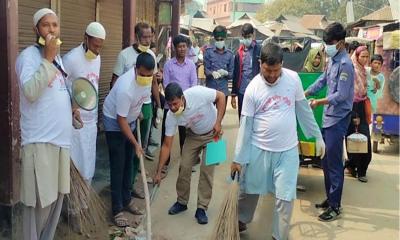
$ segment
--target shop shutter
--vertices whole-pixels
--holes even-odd
[[[95,21],[96,17],[96,0],[61,0],[60,3],[60,17],[61,35],[61,39],[63,43],[61,47],[61,53],[62,55],[69,51],[83,41],[85,29],[90,22]]]
[[[156,4],[156,0],[149,0],[143,1],[145,0],[139,0],[137,1],[136,10],[136,18],[137,22],[145,22],[149,24],[154,27],[155,27],[155,14]]]
[[[101,120],[102,112],[102,106],[104,99],[108,93],[110,88],[110,83],[112,75],[113,67],[116,62],[118,54],[122,49],[122,44],[123,6],[123,0],[102,0],[98,2],[99,6],[99,17],[98,21],[105,27],[106,33],[106,39],[104,43],[104,46],[101,52],[101,68],[99,88],[99,120]]]
[[[28,46],[33,44],[35,40],[35,34],[33,30],[33,14],[38,10],[45,7],[50,8],[50,0],[19,0],[18,3],[19,31],[19,50],[22,50]]]

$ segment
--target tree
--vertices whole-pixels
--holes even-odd
[[[256,18],[263,22],[267,20],[274,20],[280,15],[291,15],[301,17],[306,14],[321,14],[327,16],[328,19],[338,21],[344,23],[346,22],[346,5],[347,1],[343,0],[274,0],[264,5],[265,6],[257,13]],[[377,10],[388,4],[388,0],[353,0],[355,20],[356,20]]]

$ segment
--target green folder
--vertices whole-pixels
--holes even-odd
[[[224,139],[220,139],[217,141],[213,141],[207,144],[206,147],[206,161],[205,163],[207,166],[221,163],[227,160],[227,151],[226,140]]]

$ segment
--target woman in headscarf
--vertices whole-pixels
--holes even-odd
[[[311,48],[309,52],[304,64],[303,71],[304,72],[323,72],[324,70],[324,61],[322,52],[318,49],[314,48]]]
[[[351,58],[355,69],[354,88],[354,97],[352,115],[352,120],[349,126],[347,136],[357,131],[368,138],[368,153],[348,153],[349,162],[347,163],[347,167],[351,174],[355,177],[357,176],[359,181],[363,182],[367,182],[366,172],[372,157],[371,150],[371,144],[369,124],[371,120],[371,105],[367,95],[367,75],[366,66],[369,60],[369,54],[367,46],[359,46],[353,54]]]

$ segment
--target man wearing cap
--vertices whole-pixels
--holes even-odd
[[[105,28],[99,22],[92,22],[87,27],[84,36],[84,41],[78,46],[70,51],[63,57],[63,61],[68,77],[68,85],[78,78],[82,77],[87,79],[92,83],[96,90],[98,90],[99,77],[100,71],[101,59],[99,54],[106,36]],[[98,110],[97,108],[91,111],[86,111],[80,108],[80,114],[84,124],[82,129],[73,129],[71,148],[71,158],[82,176],[89,185],[94,175],[96,155],[96,147]]]
[[[59,19],[51,9],[44,8],[36,12],[33,17],[33,28],[36,34],[37,43],[24,49],[18,57],[16,63],[16,73],[18,77],[20,90],[21,132],[22,145],[21,154],[21,201],[23,205],[23,240],[53,239],[61,211],[64,194],[70,193],[70,154],[69,150],[72,130],[72,115],[70,99],[65,83],[66,75],[59,53],[59,33]],[[74,111],[77,118],[80,111]]]
[[[225,46],[225,40],[227,36],[227,29],[223,26],[216,26],[213,32],[213,35],[215,40],[215,44],[208,47],[205,52],[204,59],[204,63],[206,79],[206,86],[217,90],[223,92],[227,98],[229,95],[228,84],[228,80],[233,78],[234,64],[234,56],[231,50],[227,49]]]
[[[137,42],[121,51],[118,56],[117,61],[115,65],[113,70],[113,74],[111,82],[111,86],[116,82],[117,78],[124,74],[126,72],[135,67],[138,55],[143,52],[146,52],[153,56],[156,63],[157,63],[155,54],[150,48],[151,42],[153,38],[153,33],[150,25],[146,23],[141,22],[135,25],[135,33]],[[143,148],[146,150],[151,126],[151,122],[153,117],[153,113],[152,109],[151,98],[143,104],[142,112],[143,118],[141,121],[141,127],[140,131]],[[152,85],[152,95],[156,102],[157,108],[157,117],[161,120],[163,113],[161,106],[160,98],[159,93],[159,86],[157,81],[154,76]],[[133,177],[134,179],[138,171],[139,161],[138,159],[134,159],[134,170]],[[138,193],[134,190],[134,195],[140,198],[144,198],[143,193]],[[154,75],[158,72],[157,66],[155,66],[154,71]]]

